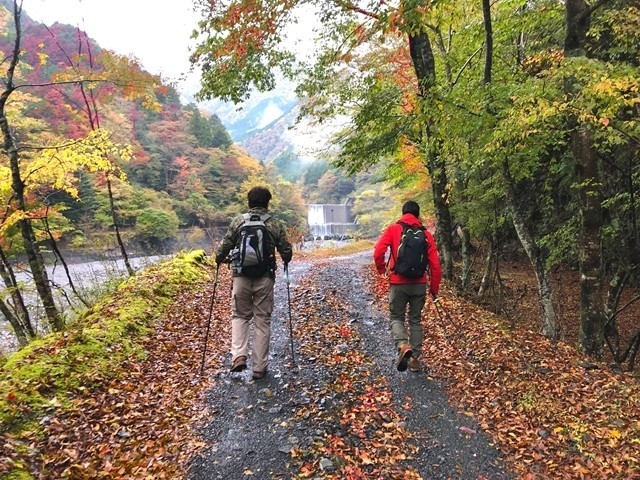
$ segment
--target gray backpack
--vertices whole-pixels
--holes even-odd
[[[236,234],[235,248],[232,252],[232,262],[238,273],[245,276],[254,277],[260,277],[266,274],[273,266],[274,248],[271,234],[266,227],[265,222],[272,216],[268,214],[259,215],[247,213],[243,214],[244,222],[241,226]]]

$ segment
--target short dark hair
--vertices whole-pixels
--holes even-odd
[[[408,200],[410,201],[405,202],[402,208],[402,213],[403,215],[408,213],[413,215],[418,218],[420,214],[420,207],[417,202],[416,202],[412,200]]]
[[[268,208],[269,201],[271,200],[272,196],[269,190],[265,187],[258,186],[253,188],[248,192],[247,196],[249,208],[253,208],[257,207]]]

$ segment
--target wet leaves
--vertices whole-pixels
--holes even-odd
[[[229,327],[228,302],[216,302],[211,321],[206,374],[202,379],[199,374],[204,339],[213,288],[211,281],[203,291],[183,293],[154,326],[153,332],[145,340],[144,357],[129,357],[117,371],[105,372],[94,379],[90,388],[82,387],[63,408],[51,401],[48,415],[40,421],[44,433],[31,437],[25,432],[18,438],[10,439],[4,448],[5,458],[0,473],[19,464],[28,464],[36,479],[112,479],[116,478],[139,479],[179,479],[185,474],[187,461],[204,445],[193,429],[199,418],[207,413],[202,409],[204,389],[209,385],[211,372],[220,367],[220,355],[228,349],[221,341]],[[223,273],[220,280],[229,284],[228,276]]]
[[[524,324],[509,330],[497,317],[473,304],[456,297],[452,292],[442,292],[441,301],[450,318],[441,318],[431,302],[425,309],[423,322],[430,339],[426,344],[424,354],[433,376],[447,381],[449,396],[461,411],[472,415],[506,455],[522,478],[535,479],[617,478],[622,479],[638,478],[640,467],[640,386],[631,375],[612,371],[605,365],[583,358],[571,344],[552,342],[531,330],[536,326]],[[368,268],[369,288],[374,291],[384,309],[388,290],[387,281],[374,274],[373,268]],[[467,435],[473,430],[460,427]],[[586,363],[598,368],[585,368]]]
[[[296,416],[312,423],[314,431],[322,433],[310,448],[298,450],[300,478],[313,478],[319,476],[326,479],[421,478],[406,462],[418,450],[408,441],[411,436],[404,426],[403,418],[397,413],[390,389],[384,377],[374,374],[373,362],[359,347],[360,337],[339,292],[329,286],[324,287],[312,274],[305,278],[297,288],[294,300],[297,316],[305,320],[296,324],[296,333],[299,338],[301,354],[326,381],[305,393],[311,402],[297,410]]]

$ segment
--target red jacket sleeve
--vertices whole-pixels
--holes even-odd
[[[431,295],[438,296],[439,288],[442,276],[442,271],[440,263],[436,244],[433,236],[430,232],[426,231],[426,234],[428,242],[428,247],[427,251],[430,275],[429,288]]]
[[[392,227],[388,227],[383,233],[376,243],[374,247],[374,252],[373,254],[375,266],[379,274],[384,274],[386,270],[386,261],[385,256],[388,249],[392,247]]]

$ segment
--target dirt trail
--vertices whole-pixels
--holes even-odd
[[[230,375],[226,362],[215,374],[215,386],[206,394],[211,419],[202,432],[208,445],[201,455],[193,459],[188,477],[193,480],[218,479],[288,479],[296,476],[304,464],[311,470],[310,478],[347,478],[340,458],[330,455],[323,445],[330,441],[356,447],[356,452],[364,452],[366,439],[380,433],[374,427],[359,432],[339,417],[358,401],[333,387],[343,373],[352,374],[358,393],[383,383],[391,393],[390,407],[401,421],[397,423],[406,437],[395,470],[352,478],[495,479],[512,478],[504,466],[499,453],[471,418],[456,412],[448,403],[441,384],[431,379],[427,373],[397,372],[394,367],[395,357],[386,312],[380,309],[362,279],[371,254],[366,252],[325,262],[291,263],[291,292],[295,338],[295,365],[291,357],[286,285],[281,275],[277,280],[274,314],[272,320],[271,357],[268,378],[258,381],[251,380],[250,371]],[[330,344],[320,333],[322,328],[338,323],[353,328],[358,334]],[[343,359],[338,368],[321,361],[328,349],[332,357]],[[389,414],[379,414],[390,424]],[[309,327],[316,328],[315,333],[310,333]]]

